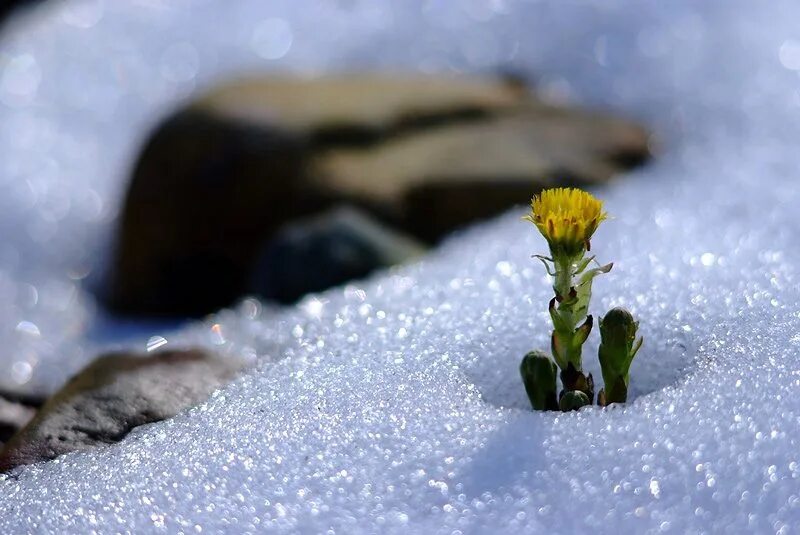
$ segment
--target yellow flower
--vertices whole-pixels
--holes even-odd
[[[589,241],[601,222],[607,218],[607,214],[602,210],[602,202],[587,192],[574,188],[556,188],[543,190],[540,195],[535,195],[531,202],[531,213],[524,218],[536,226],[548,242],[553,256],[566,256],[575,257],[590,249]]]

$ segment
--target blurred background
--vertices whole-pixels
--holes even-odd
[[[314,4],[307,12],[295,9],[296,23],[246,3],[223,7],[210,2],[183,3],[133,2],[120,5],[93,0],[70,2],[20,2],[6,6],[4,32],[10,36],[4,76],[4,103],[17,111],[10,116],[31,137],[42,133],[32,102],[58,107],[57,114],[69,114],[74,128],[54,140],[82,144],[73,158],[89,158],[77,185],[63,180],[44,186],[54,208],[23,237],[48,244],[36,253],[69,267],[70,275],[116,315],[177,318],[203,316],[250,294],[282,304],[416,258],[455,230],[527,202],[542,187],[561,185],[593,187],[649,160],[654,143],[648,131],[628,118],[573,103],[568,83],[558,79],[542,80],[520,60],[520,41],[505,42],[495,31],[460,32],[462,21],[487,22],[507,15],[504,1],[468,2],[453,10],[440,2],[425,2],[421,14],[442,31],[427,35],[426,57],[392,58],[351,52],[344,35],[348,11],[359,15],[376,50],[398,55],[405,10],[344,1]],[[47,59],[15,50],[14,25],[50,10],[60,11],[58,28],[42,29],[44,40],[59,31],[90,35],[95,46]],[[323,39],[335,40],[338,68],[304,45],[305,26],[322,22]],[[79,137],[94,132],[98,122],[116,138],[124,136],[133,142],[117,144],[102,135],[86,146]],[[225,17],[237,33],[223,36],[205,29],[220,22]],[[60,224],[74,214],[87,219],[87,204],[90,220],[80,230]],[[190,9],[193,22],[179,29],[181,18],[169,12]],[[600,38],[595,49],[596,61],[604,62],[608,43]],[[56,158],[39,162],[58,174],[67,171]],[[64,64],[63,74],[43,69],[50,60]],[[104,255],[87,245],[97,240],[107,244]],[[114,10],[128,11],[126,16],[109,16]],[[115,177],[102,181],[85,173]]]
[[[112,75],[104,89],[87,92],[78,73],[71,73],[58,84],[65,91],[104,121],[134,100],[165,97],[173,103],[155,107],[156,115],[116,116],[116,121],[148,121],[146,128],[136,127],[138,151],[114,171],[125,176],[110,187],[121,197],[106,199],[109,239],[108,265],[98,265],[94,254],[79,267],[80,277],[108,309],[123,315],[184,317],[206,315],[249,294],[287,305],[308,294],[369,275],[372,271],[412,260],[453,231],[524,203],[543,186],[595,186],[647,161],[653,144],[646,130],[628,119],[569,103],[569,87],[554,80],[539,88],[534,72],[516,64],[519,43],[502,44],[495,33],[478,34],[461,43],[461,66],[446,57],[413,66],[386,63],[378,56],[347,60],[345,72],[316,65],[314,56],[302,57],[303,36],[285,18],[266,16],[231,40],[250,49],[252,65],[235,65],[243,58],[229,59],[231,43],[210,43],[183,33],[203,31],[196,27],[164,33],[163,49],[144,50],[125,40],[137,30],[123,27],[108,44],[110,56],[119,47],[125,59],[99,63],[91,76]],[[374,39],[379,49],[396,50],[391,29],[394,9],[377,10],[351,2],[320,3],[309,20],[326,21],[324,9],[342,14],[359,7],[376,27]],[[7,99],[28,100],[42,80],[38,61],[24,53],[12,59],[4,78],[10,86]],[[65,5],[61,21],[87,30],[99,24],[109,6],[98,0]],[[482,22],[504,15],[504,2],[468,2],[458,15]],[[132,68],[144,69],[153,66],[152,96],[130,87]],[[439,2],[427,2],[422,14],[446,28],[452,14]],[[225,15],[241,20],[248,11],[218,7]],[[76,131],[87,125],[86,116],[75,115]],[[280,62],[279,72],[264,71],[273,62]],[[214,11],[213,3],[200,3],[202,10]],[[26,5],[28,10],[47,9],[48,5]],[[198,23],[213,23],[215,17],[200,17]],[[597,53],[601,61],[605,45],[599,41]],[[202,75],[207,70],[222,71],[212,77]],[[92,61],[66,56],[63,61]],[[14,17],[6,30],[13,34]],[[167,2],[160,9],[176,9]],[[341,58],[349,56],[341,45]]]

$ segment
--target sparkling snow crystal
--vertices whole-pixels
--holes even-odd
[[[0,359],[4,385],[30,391],[54,388],[102,349],[121,342],[138,347],[200,343],[256,359],[255,369],[205,403],[166,422],[140,428],[119,445],[67,456],[0,479],[0,533],[231,532],[253,531],[475,533],[789,532],[800,524],[800,151],[800,6],[792,2],[585,2],[497,0],[492,2],[242,1],[69,1],[44,3],[9,26],[0,43]],[[156,120],[195,90],[236,73],[287,69],[310,73],[367,67],[435,71],[515,70],[530,76],[554,99],[617,110],[647,123],[657,134],[659,159],[598,193],[615,219],[603,225],[592,242],[600,260],[616,262],[613,272],[596,282],[594,315],[621,304],[638,316],[646,344],[632,366],[632,401],[623,407],[558,414],[530,412],[516,367],[531,347],[547,347],[549,285],[531,254],[545,252],[545,243],[521,217],[523,208],[456,236],[423,261],[279,310],[250,299],[201,323],[177,329],[154,324],[137,330],[103,316],[87,289],[100,276],[131,160]]]

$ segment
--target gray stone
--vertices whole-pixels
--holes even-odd
[[[256,264],[251,283],[250,293],[283,303],[292,303],[307,294],[343,284],[351,280],[364,278],[375,270],[403,263],[422,255],[427,248],[416,240],[384,226],[364,212],[350,208],[344,207],[329,211],[318,216],[287,225],[268,241]]]
[[[17,466],[48,460],[72,451],[88,449],[121,441],[134,427],[172,417],[180,411],[205,399],[216,389],[228,383],[245,364],[239,359],[219,357],[201,349],[163,351],[146,355],[127,353],[112,353],[100,357],[73,378],[43,406],[33,419],[8,442],[0,452],[0,471],[7,471]]]

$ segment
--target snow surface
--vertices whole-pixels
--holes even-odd
[[[443,1],[414,2],[312,1],[69,1],[44,4],[11,25],[0,41],[0,333],[4,384],[29,391],[51,390],[101,349],[120,344],[144,348],[151,336],[163,336],[169,344],[202,343],[257,359],[256,368],[209,401],[166,422],[140,428],[118,445],[32,467],[0,480],[0,533],[222,532],[615,533],[644,532],[694,533],[797,532],[800,521],[800,270],[799,205],[800,6],[793,2]],[[296,308],[277,309],[249,300],[204,322],[171,330],[159,325],[133,327],[101,315],[86,287],[101,273],[129,166],[148,130],[169,108],[215,80],[254,69],[316,72],[369,67],[476,71],[513,68],[535,77],[552,98],[619,110],[648,124],[659,134],[662,156],[601,193],[615,219],[602,227],[592,243],[602,261],[615,260],[614,271],[596,281],[595,314],[622,303],[638,315],[646,342],[631,371],[635,399],[623,408],[556,415],[530,412],[516,372],[520,357],[533,346],[546,347],[548,283],[532,255],[545,245],[517,211],[458,235],[422,262],[308,299]]]

